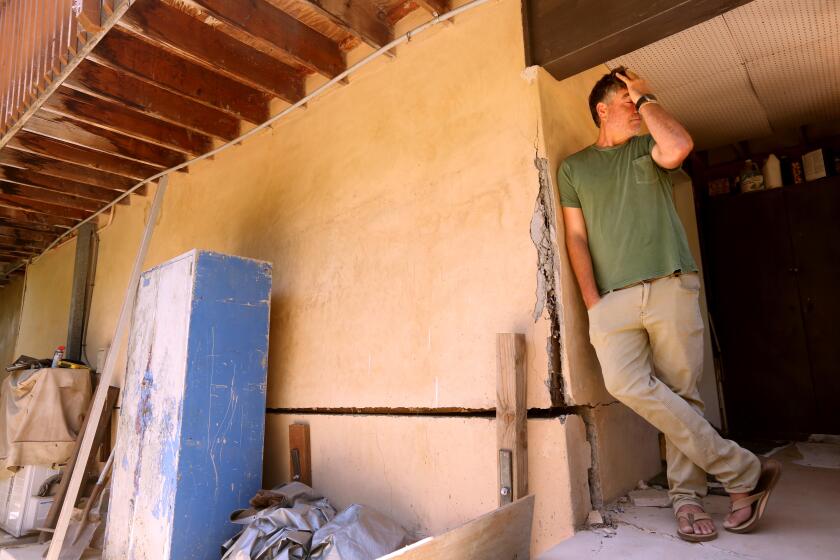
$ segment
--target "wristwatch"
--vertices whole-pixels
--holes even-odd
[[[646,103],[651,102],[658,103],[658,99],[654,94],[648,93],[640,96],[635,105],[638,112],[642,106]]]

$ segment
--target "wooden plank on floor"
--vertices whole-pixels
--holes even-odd
[[[382,557],[378,560],[528,560],[530,556],[531,529],[535,500],[534,496],[528,496],[488,513],[453,530],[436,537],[431,537]]]
[[[500,505],[528,495],[527,446],[526,361],[525,335],[521,334],[501,333],[497,335],[497,398],[496,409],[497,445],[499,450],[509,450],[512,454],[512,482],[511,495],[507,496],[500,493]]]

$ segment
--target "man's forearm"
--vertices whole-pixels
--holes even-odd
[[[578,282],[585,305],[589,308],[596,304],[600,297],[596,282],[594,276],[592,262],[587,240],[574,236],[567,236],[566,243],[568,252],[572,267]]]
[[[650,133],[663,155],[669,159],[677,159],[681,162],[693,147],[693,142],[689,133],[663,106],[657,103],[644,103],[639,111]]]

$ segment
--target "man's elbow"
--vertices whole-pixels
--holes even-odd
[[[690,154],[694,148],[694,143],[690,136],[687,136],[683,139],[681,139],[673,144],[669,149],[667,153],[662,154],[663,161],[661,163],[666,169],[674,169],[680,166]]]

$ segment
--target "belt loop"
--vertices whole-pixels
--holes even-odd
[[[642,285],[643,290],[642,299],[642,306],[643,310],[646,306],[649,298],[651,283],[650,282],[643,282]]]

